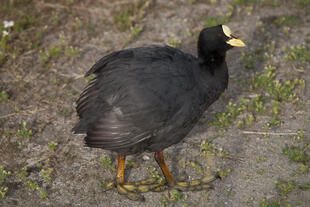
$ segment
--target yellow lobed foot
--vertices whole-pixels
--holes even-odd
[[[140,193],[153,192],[162,192],[171,187],[181,191],[197,191],[205,189],[209,189],[212,188],[211,182],[212,182],[218,178],[220,178],[218,174],[214,175],[209,175],[204,177],[200,179],[189,181],[183,181],[186,179],[181,178],[170,187],[162,178],[158,179],[152,178],[139,181],[130,183],[122,184],[118,184],[114,182],[110,182],[105,185],[105,191],[112,189],[116,185],[119,194],[126,196],[128,199],[136,201],[145,201],[144,196]]]

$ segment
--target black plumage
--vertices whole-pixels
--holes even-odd
[[[220,94],[224,92],[228,84],[228,71],[225,59],[225,52],[234,46],[245,46],[240,40],[232,36],[227,26],[219,26],[203,29],[200,34],[198,42],[198,57],[183,52],[178,49],[167,46],[155,46],[141,47],[114,52],[102,58],[87,72],[85,77],[95,73],[96,77],[87,85],[77,102],[77,112],[80,119],[73,130],[77,134],[86,133],[85,142],[87,146],[106,149],[117,152],[121,155],[127,155],[146,151],[159,152],[168,147],[181,141],[191,130],[208,107],[219,98]]]
[[[86,133],[85,143],[89,146],[112,150],[124,155],[142,152],[146,150],[154,152],[162,150],[182,140],[190,131],[206,109],[214,102],[227,87],[228,81],[228,72],[225,60],[225,52],[232,47],[224,42],[229,38],[222,31],[222,27],[218,26],[214,28],[204,29],[201,33],[198,43],[198,58],[190,54],[184,53],[178,49],[167,46],[157,46],[141,47],[114,52],[102,58],[87,72],[85,76],[96,74],[96,78],[92,80],[81,95],[77,102],[77,110],[80,120],[73,130],[77,134]],[[209,30],[216,32],[222,37],[215,36]]]
[[[225,62],[218,65],[214,63],[215,68],[201,68],[196,58],[171,47],[151,46],[125,50],[113,53],[103,58],[91,68],[87,75],[94,73],[98,76],[91,81],[77,102],[77,111],[81,119],[74,129],[75,133],[87,133],[86,144],[91,147],[97,147],[112,150],[125,155],[146,151],[159,151],[182,140],[191,129],[208,106],[214,102],[227,86],[228,80],[227,68]]]

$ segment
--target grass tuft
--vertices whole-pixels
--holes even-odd
[[[310,155],[308,155],[303,151],[301,149],[295,148],[283,148],[282,151],[282,153],[288,157],[291,161],[298,162],[302,162],[304,163],[310,161]]]
[[[280,207],[280,203],[281,205],[280,201],[276,200],[271,201],[269,202],[265,200],[267,199],[263,198],[262,198],[259,204],[260,207]]]
[[[275,181],[275,184],[277,189],[280,193],[284,200],[285,198],[285,201],[288,197],[288,194],[295,188],[296,184],[292,181],[287,182],[285,181]]]
[[[300,8],[305,9],[309,7],[310,5],[310,0],[297,0],[296,5]]]
[[[124,10],[126,11],[122,11],[115,16],[114,16],[113,20],[116,24],[119,30],[124,31],[128,29],[130,27],[131,23],[130,17],[133,15],[131,10]]]
[[[290,26],[290,27],[299,25],[300,23],[301,25],[301,20],[299,16],[289,15],[286,15],[279,17],[273,22],[278,26]]]
[[[110,158],[111,157],[105,156],[103,156],[100,161],[103,165],[104,168],[107,169],[111,169],[112,167],[112,162]]]
[[[48,194],[40,188],[38,183],[35,181],[27,181],[26,183],[31,190],[33,191],[37,191],[40,195],[41,199],[46,200],[48,199]]]
[[[8,191],[8,187],[7,186],[3,186],[3,183],[8,176],[11,175],[11,171],[4,170],[3,166],[1,164],[0,166],[0,199],[3,199],[4,198],[7,191]]]
[[[173,32],[170,36],[170,41],[169,39],[168,45],[172,47],[176,48],[183,42],[181,40],[176,38],[174,33]]]
[[[4,91],[1,91],[0,96],[0,102],[2,102],[8,100],[9,96],[6,91],[2,90]]]
[[[17,131],[17,136],[27,138],[25,139],[29,139],[32,135],[32,130],[27,128],[27,124],[26,121],[23,121],[22,126],[22,128]]]
[[[288,61],[291,61],[297,64],[298,69],[304,70],[305,66],[305,65],[310,63],[310,51],[303,45],[300,45],[296,46],[292,46],[289,48],[284,47],[283,50],[284,51],[286,55],[285,59]]]

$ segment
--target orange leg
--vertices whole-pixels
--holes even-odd
[[[165,177],[168,184],[169,185],[171,186],[174,185],[174,179],[168,168],[165,163],[164,158],[163,151],[158,151],[160,152],[155,152],[154,156],[156,161],[160,167]]]
[[[141,183],[135,184],[137,183],[129,183],[125,184],[124,181],[125,160],[125,155],[119,155],[118,158],[118,165],[116,178],[117,185],[117,189],[120,194],[123,195],[127,196],[130,200],[139,201],[143,201],[145,200],[143,196],[139,193],[147,192],[151,190],[156,191],[163,191],[165,188],[161,186],[163,185],[162,184],[153,182],[149,185],[145,184],[144,185],[142,180]]]
[[[164,175],[167,183],[160,181],[153,178],[132,183],[125,183],[124,181],[125,159],[125,155],[118,155],[118,163],[116,179],[117,189],[120,194],[126,196],[130,199],[136,201],[144,201],[144,197],[140,193],[150,192],[148,191],[161,192],[168,188],[167,187],[166,183],[170,186],[174,186],[177,189],[183,191],[196,190],[200,190],[210,188],[209,183],[218,178],[218,176],[210,175],[198,180],[188,181],[179,180],[176,183],[173,177],[165,163],[164,158],[163,152],[161,151],[159,152],[155,152],[154,156]],[[113,186],[113,182],[107,184],[107,189],[109,189]]]
[[[125,162],[125,156],[123,155],[119,155],[118,158],[118,162],[117,177],[117,183],[120,184],[124,184],[124,178]]]

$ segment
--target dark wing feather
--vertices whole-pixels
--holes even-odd
[[[105,68],[105,67],[107,64],[115,62],[115,61],[118,62],[121,60],[124,60],[129,59],[133,57],[133,51],[132,49],[128,49],[128,50],[117,51],[110,54],[102,58],[92,66],[90,70],[85,74],[85,78],[86,77],[94,73],[95,74],[99,73],[101,69]]]
[[[95,79],[91,81],[79,98],[77,102],[77,112],[80,118],[79,123],[72,129],[76,133],[87,133],[85,140],[87,145],[93,147],[98,147],[106,149],[115,150],[132,146],[156,135],[165,125],[182,107],[182,96],[190,92],[195,85],[189,59],[194,57],[186,55],[178,50],[170,47],[160,47],[154,46],[152,47],[137,48],[116,52],[104,57],[95,64],[86,74],[87,76],[93,73],[97,75]]]

